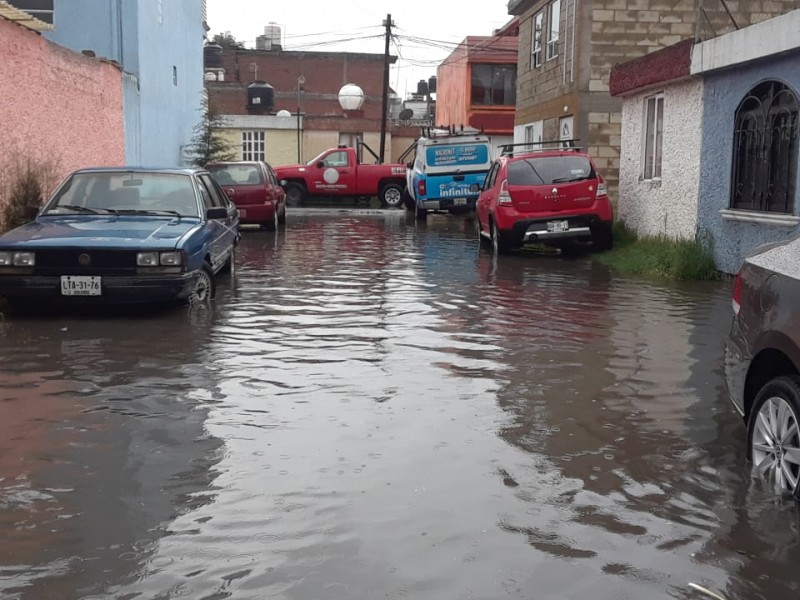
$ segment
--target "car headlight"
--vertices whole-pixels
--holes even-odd
[[[159,254],[156,252],[144,252],[137,254],[137,266],[146,267],[153,267],[159,265]]]
[[[182,265],[182,252],[161,252],[160,255],[160,264],[164,266],[178,266]]]
[[[171,251],[169,252],[143,252],[137,254],[137,266],[142,267],[173,266],[181,266],[183,262],[182,252]]]
[[[31,252],[18,252],[2,251],[0,254],[0,267],[31,267],[35,266],[35,253]]]

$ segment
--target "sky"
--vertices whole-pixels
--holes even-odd
[[[210,29],[209,37],[228,30],[249,48],[255,47],[255,40],[271,22],[281,27],[286,50],[384,53],[385,42],[383,23],[389,13],[394,23],[393,34],[397,37],[390,47],[390,53],[399,57],[397,63],[391,68],[390,85],[402,98],[414,92],[418,81],[436,75],[436,68],[466,36],[489,35],[513,18],[507,13],[507,0],[485,0],[479,4],[476,0],[404,0],[400,2],[373,0],[338,0],[334,2],[318,0],[207,0],[207,16]]]

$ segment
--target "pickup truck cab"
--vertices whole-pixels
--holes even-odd
[[[353,197],[360,198],[377,196],[383,205],[393,207],[401,205],[405,184],[406,164],[367,164],[360,161],[356,148],[343,146],[326,150],[304,165],[292,165],[275,167],[275,172],[286,193],[288,204],[295,206],[301,205],[308,197]]]
[[[478,197],[491,163],[491,146],[489,138],[477,131],[431,130],[417,140],[414,160],[408,164],[407,185],[403,200],[407,209],[416,212],[417,218],[424,219],[429,212],[446,212],[452,214],[460,214],[474,211]]]

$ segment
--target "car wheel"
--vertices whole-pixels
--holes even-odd
[[[595,250],[601,251],[605,251],[613,249],[613,233],[610,225],[600,225],[592,231],[592,245]]]
[[[306,189],[301,184],[295,183],[290,183],[285,186],[286,202],[288,206],[301,206],[304,204],[306,197]]]
[[[189,296],[189,304],[193,306],[207,303],[215,296],[215,286],[211,268],[208,263],[204,263],[202,267],[198,270],[196,274],[193,288]]]
[[[749,416],[748,425],[748,455],[753,463],[754,471],[766,481],[777,494],[795,493],[800,479],[800,376],[781,376],[773,379],[763,386],[757,395]]]
[[[411,196],[407,188],[402,191],[403,203],[406,209],[411,212],[415,211],[416,207],[414,199]]]
[[[394,208],[400,206],[403,201],[403,189],[401,185],[394,183],[390,183],[385,185],[381,188],[379,196],[382,204],[387,207]]]
[[[277,208],[273,213],[273,217],[270,221],[266,221],[260,224],[261,229],[269,231],[273,231],[277,230],[279,223],[278,219]]]
[[[491,234],[492,250],[495,255],[506,254],[510,253],[510,247],[506,240],[505,241],[501,233],[498,229],[494,221],[491,222]]]
[[[482,227],[480,219],[481,218],[476,216],[475,220],[476,226],[475,228],[477,233],[478,242],[480,247],[488,247],[490,241],[482,233]]]

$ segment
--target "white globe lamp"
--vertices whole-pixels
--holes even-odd
[[[360,87],[352,83],[348,83],[340,89],[338,95],[339,103],[343,110],[348,111],[358,111],[363,107],[364,101],[364,92]]]

